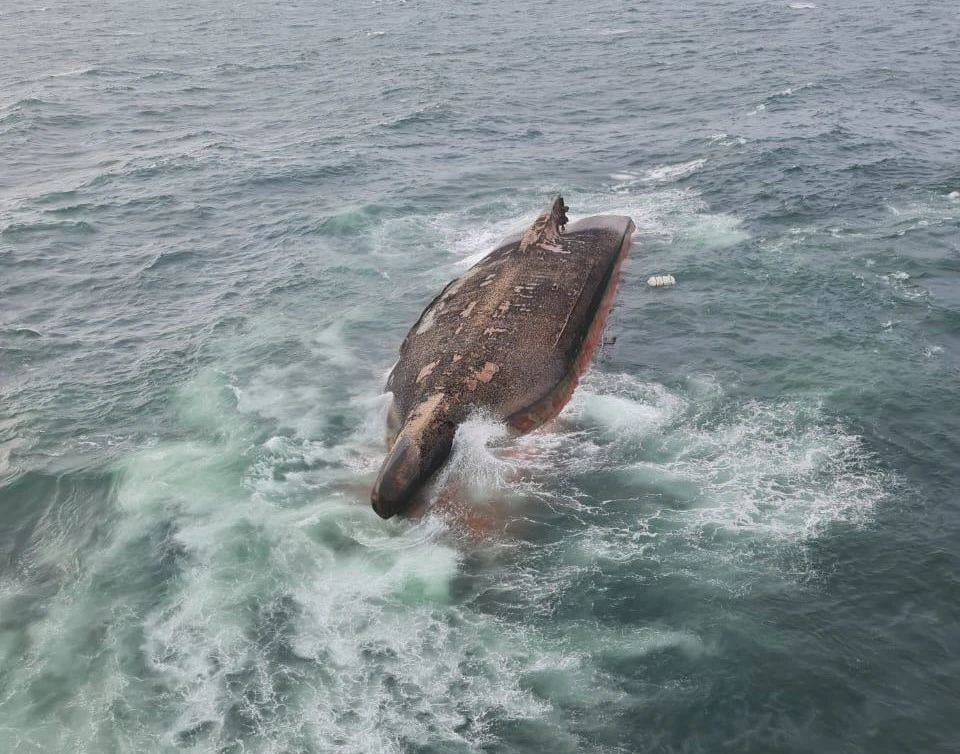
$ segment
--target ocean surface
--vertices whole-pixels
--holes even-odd
[[[439,753],[498,752],[883,753],[960,752],[960,6],[953,0],[698,1],[434,0],[327,2],[246,0],[5,0],[0,7],[0,752]],[[482,415],[462,427],[445,477],[472,515],[436,506],[420,519],[381,521],[369,508],[369,489],[383,456],[384,379],[407,329],[439,288],[536,215],[560,191],[576,216],[629,213],[638,229],[601,350],[570,404],[552,427],[517,440]],[[676,287],[648,288],[651,274],[674,274]]]

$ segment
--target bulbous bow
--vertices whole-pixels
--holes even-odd
[[[417,495],[440,468],[450,455],[457,426],[450,404],[442,393],[437,393],[415,407],[408,415],[381,468],[371,494],[372,507],[377,514],[385,519],[405,512],[410,508]]]

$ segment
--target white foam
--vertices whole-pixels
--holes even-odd
[[[319,750],[401,752],[413,741],[447,740],[473,746],[494,739],[489,726],[496,716],[545,718],[551,709],[520,684],[527,667],[526,633],[506,630],[491,619],[450,605],[450,586],[460,567],[461,553],[449,543],[445,527],[430,517],[417,524],[377,519],[365,501],[351,501],[337,492],[274,479],[274,471],[292,460],[325,452],[292,437],[270,436],[261,447],[266,462],[251,464],[239,479],[240,459],[253,451],[236,429],[245,419],[237,410],[220,414],[224,431],[207,434],[210,439],[157,444],[129,458],[116,496],[122,516],[111,544],[86,566],[87,579],[53,601],[44,618],[34,624],[30,658],[23,659],[9,685],[15,709],[29,710],[30,689],[51,665],[64,672],[89,658],[75,651],[71,637],[84,637],[87,623],[107,621],[105,652],[116,659],[88,677],[73,705],[75,722],[32,730],[36,745],[49,750],[87,749],[118,704],[154,705],[158,714],[125,731],[133,751],[161,747],[207,750],[237,743],[261,751],[284,751],[306,744]],[[144,601],[128,595],[132,612],[123,622],[101,609],[98,583],[117,569],[154,568],[141,540],[159,529],[169,531],[169,546],[179,552],[177,569],[161,591]],[[467,423],[457,442],[458,471],[486,484],[490,480],[486,444],[504,434],[503,426],[479,418]],[[192,405],[219,402],[222,386],[203,379],[185,399]],[[131,632],[141,656],[143,681],[126,676]]]
[[[645,236],[658,238],[673,244],[672,259],[681,262],[686,252],[699,252],[705,248],[714,249],[735,245],[750,237],[743,229],[741,219],[734,215],[710,212],[709,207],[695,191],[671,187],[658,187],[654,190],[636,194],[631,191],[618,192],[612,196],[605,193],[588,194],[571,197],[566,201],[577,211],[577,216],[596,214],[623,214],[631,217],[636,225],[636,232],[641,239]]]
[[[59,72],[49,73],[48,76],[52,78],[71,77],[88,74],[96,69],[94,69],[87,67],[80,68],[74,68]]]
[[[617,379],[598,373],[589,376],[563,416],[581,425],[592,426],[621,437],[627,435],[632,439],[642,439],[661,430],[679,416],[688,404],[683,398],[668,391],[662,385],[641,383],[620,374]]]
[[[471,492],[482,495],[501,489],[508,475],[515,470],[516,466],[509,458],[494,454],[491,446],[508,438],[510,433],[506,425],[482,414],[478,414],[464,422],[458,427],[450,460],[444,470],[440,481],[452,478],[467,484]]]
[[[804,10],[813,9],[817,8],[816,4],[810,3],[790,3],[788,7],[793,10]]]
[[[884,205],[894,218],[893,224],[882,227],[884,233],[892,232],[898,235],[903,235],[918,229],[933,227],[937,227],[956,222],[960,217],[955,201],[943,202],[941,197],[925,201],[911,201],[898,206],[891,204]]]
[[[483,495],[515,494],[557,513],[556,542],[542,545],[519,541],[488,542],[470,551],[440,517],[382,522],[368,508],[369,483],[383,455],[382,432],[388,397],[380,395],[379,374],[357,378],[357,357],[345,347],[346,326],[329,325],[303,337],[304,362],[234,375],[229,366],[201,373],[176,401],[181,424],[169,428],[171,436],[130,454],[121,466],[109,544],[86,555],[82,565],[65,546],[48,549],[67,582],[30,629],[27,654],[4,683],[12,720],[26,719],[43,680],[69,670],[71,702],[28,733],[42,750],[95,750],[107,735],[122,737],[130,750],[211,750],[395,752],[440,745],[467,750],[503,745],[495,726],[526,718],[562,729],[559,701],[614,700],[623,692],[597,669],[597,658],[628,659],[669,648],[694,655],[712,650],[696,633],[665,626],[638,626],[622,632],[597,626],[595,620],[550,622],[602,562],[658,564],[652,571],[746,589],[756,560],[776,571],[785,559],[767,552],[768,543],[804,543],[834,521],[864,521],[888,487],[857,436],[808,401],[746,401],[725,396],[717,381],[703,376],[670,385],[591,370],[554,428],[509,441],[501,424],[478,416],[460,427],[448,470]],[[629,213],[642,233],[674,241],[676,256],[744,239],[737,217],[711,214],[695,192],[646,186],[641,193],[604,191],[576,197],[578,211]],[[536,215],[533,200],[503,209],[497,223],[455,216],[417,218],[406,230],[430,235],[423,246],[445,277],[460,258],[492,248],[486,235],[510,230]],[[458,595],[463,574],[509,596],[491,609]],[[331,414],[356,428],[318,441]],[[284,330],[272,322],[246,337],[271,344]],[[1,610],[25,587],[5,580],[0,587]],[[92,634],[99,637],[95,654],[81,643]],[[519,612],[523,620],[504,620],[498,609]],[[489,573],[471,561],[489,557]],[[542,693],[530,690],[533,676],[540,678]]]
[[[353,368],[358,362],[349,341],[344,334],[344,330],[350,321],[346,318],[340,317],[332,322],[320,327],[315,333],[313,341],[316,347],[316,353],[336,366],[343,368]]]
[[[740,217],[712,212],[696,191],[668,186],[670,181],[692,172],[707,162],[703,158],[686,163],[664,166],[642,175],[627,171],[610,174],[618,183],[603,191],[588,193],[564,192],[565,201],[572,209],[568,214],[571,221],[595,214],[626,214],[635,221],[638,234],[658,237],[677,245],[676,253],[728,246],[741,242],[750,236],[742,230]],[[557,190],[546,186],[535,195],[512,197],[500,203],[493,215],[478,216],[472,207],[460,212],[386,219],[370,230],[376,252],[390,265],[395,258],[406,260],[411,256],[432,261],[425,279],[431,281],[422,294],[426,296],[482,259],[507,238],[523,232],[543,209],[546,199]]]
[[[573,424],[561,457],[553,459],[559,473],[612,475],[610,489],[621,500],[637,499],[634,518],[614,517],[586,528],[571,543],[576,562],[598,559],[621,562],[643,559],[681,568],[688,577],[715,579],[726,588],[741,588],[734,582],[756,568],[779,568],[778,546],[798,547],[838,521],[859,526],[869,521],[874,508],[896,482],[872,465],[872,458],[860,438],[826,415],[816,403],[751,400],[731,403],[713,381],[691,382],[681,392],[644,384],[623,375],[615,382],[608,375],[587,380],[564,417]],[[802,571],[806,566],[799,561],[792,566]]]
[[[743,137],[737,136],[733,137],[726,133],[718,133],[708,137],[709,140],[719,144],[722,146],[739,146],[747,143],[747,139]]]
[[[445,226],[446,245],[455,256],[459,258],[456,263],[458,267],[466,268],[473,265],[491,251],[506,237],[514,233],[521,232],[531,224],[539,214],[538,210],[528,211],[521,216],[503,219],[479,225],[475,223],[465,223],[462,227],[452,224]]]
[[[697,657],[707,653],[709,649],[700,636],[691,631],[679,630],[662,627],[651,627],[627,631],[598,626],[592,639],[583,638],[593,644],[595,652],[599,652],[609,658],[615,658],[620,661],[627,661],[669,648],[682,650],[688,656]]]
[[[93,750],[106,730],[124,736],[131,750],[241,748],[273,753],[299,748],[346,752],[399,752],[443,743],[466,750],[501,743],[496,726],[525,718],[553,727],[560,703],[617,699],[618,685],[605,681],[597,663],[636,658],[668,648],[694,656],[713,650],[697,633],[666,626],[634,626],[629,631],[552,618],[599,563],[656,563],[655,573],[701,579],[724,589],[749,589],[751,564],[759,559],[775,570],[783,559],[765,555],[765,542],[803,542],[832,522],[865,518],[886,489],[859,440],[813,404],[729,399],[710,377],[692,378],[675,387],[595,370],[588,373],[556,428],[509,441],[501,423],[475,416],[459,430],[449,470],[485,494],[516,491],[563,516],[557,544],[535,546],[534,561],[523,555],[524,543],[487,542],[475,552],[465,550],[440,518],[428,516],[417,522],[377,519],[365,499],[370,477],[361,477],[364,495],[353,495],[343,481],[357,474],[346,462],[379,440],[384,400],[373,391],[325,407],[371,417],[354,434],[331,446],[283,433],[252,441],[250,405],[233,401],[223,374],[208,372],[183,392],[184,439],[156,443],[126,458],[116,492],[117,515],[109,545],[95,552],[31,627],[28,651],[4,686],[14,725],[33,708],[33,692],[52,672],[69,676],[71,701],[56,718],[28,730],[43,750]],[[524,619],[512,622],[457,596],[456,582],[464,568]],[[605,501],[579,489],[580,479],[601,480]],[[0,581],[0,605],[5,610],[21,586]],[[299,406],[272,401],[284,426]],[[92,632],[100,636],[96,661],[82,643]],[[133,725],[117,721],[116,708],[136,710]],[[144,595],[160,562],[170,572]],[[465,566],[465,557],[490,559],[491,567]],[[537,558],[559,557],[544,569]],[[563,726],[549,733],[565,741]],[[621,514],[605,512],[618,502]]]
[[[379,254],[409,259],[412,254],[426,259],[435,258],[440,261],[444,255],[453,254],[453,269],[460,270],[473,265],[491,251],[507,236],[524,230],[542,210],[512,203],[505,216],[497,218],[486,218],[481,221],[466,213],[438,213],[433,215],[386,219],[372,230],[373,242]],[[437,264],[438,275],[443,276],[442,265]]]
[[[10,457],[16,451],[20,451],[28,445],[26,438],[16,436],[5,442],[0,442],[0,480],[3,480],[8,474],[12,476],[16,469],[15,465],[11,463]],[[0,417],[0,429],[5,429],[14,426],[15,422],[11,421],[5,421]]]
[[[668,182],[678,180],[693,174],[705,165],[707,161],[706,159],[696,159],[691,161],[683,163],[659,166],[648,171],[645,176],[645,180],[651,182]]]
[[[700,528],[713,524],[735,531],[753,532],[780,539],[805,539],[820,534],[828,523],[840,520],[856,521],[869,512],[883,493],[883,476],[862,467],[866,456],[861,439],[820,418],[818,409],[795,404],[750,402],[740,407],[733,421],[690,434],[685,456],[669,464],[670,472],[700,482],[705,504],[694,508],[691,516]]]
[[[925,299],[930,296],[930,291],[911,282],[911,276],[907,273],[903,271],[896,271],[886,275],[880,275],[879,279],[889,286],[891,291],[898,297],[909,300]],[[894,323],[890,323],[890,328]],[[887,329],[887,324],[883,326]]]

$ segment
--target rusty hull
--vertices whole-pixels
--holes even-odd
[[[388,421],[388,453],[371,494],[373,508],[384,518],[403,512],[449,456],[457,426],[475,410],[482,407],[521,433],[531,431],[558,414],[569,399],[596,346],[613,299],[620,268],[629,251],[634,224],[627,216],[605,215],[584,218],[564,228],[566,207],[559,196],[522,236],[510,237],[462,276],[448,284],[428,306],[406,336],[386,386],[393,395]]]

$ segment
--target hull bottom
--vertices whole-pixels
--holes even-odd
[[[570,400],[578,385],[581,377],[586,371],[599,344],[617,292],[622,266],[629,253],[630,242],[629,237],[625,242],[595,317],[589,328],[580,351],[567,374],[546,396],[529,407],[513,414],[506,418],[506,423],[519,434],[528,433],[547,423],[558,415]]]

